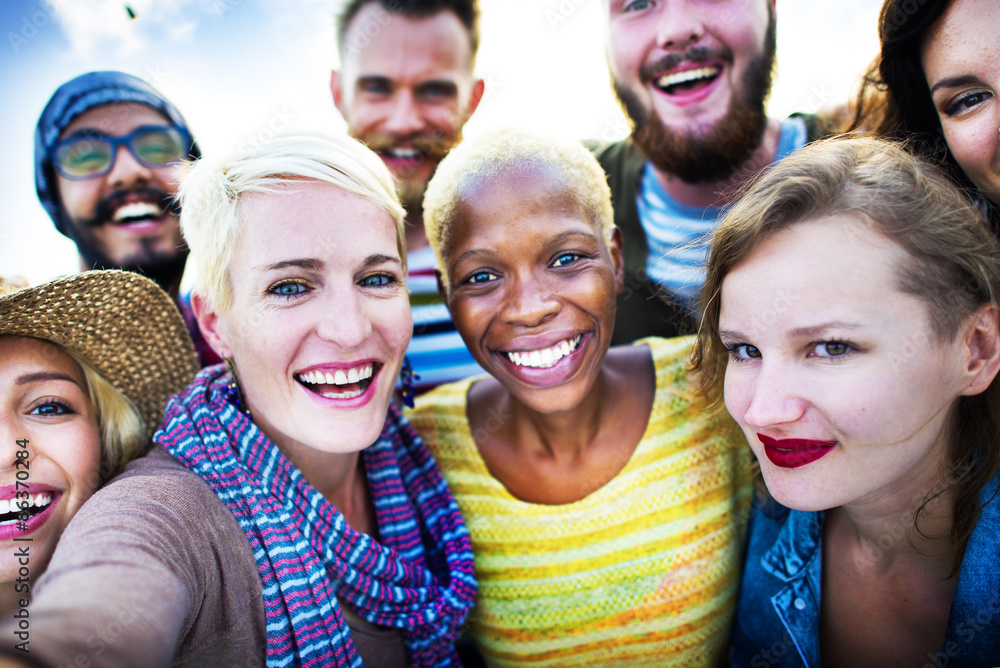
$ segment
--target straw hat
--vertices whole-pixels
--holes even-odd
[[[159,425],[167,401],[171,395],[185,389],[199,369],[197,358],[183,319],[172,300],[156,283],[138,274],[122,271],[109,270],[85,272],[32,287],[19,289],[0,284],[0,335],[19,335],[48,340],[79,354],[90,362],[106,380],[132,402],[140,410],[148,438]]]

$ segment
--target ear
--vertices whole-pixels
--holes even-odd
[[[481,79],[477,79],[474,84],[470,96],[468,107],[468,116],[471,116],[478,106],[485,92],[485,82]]]
[[[342,81],[338,71],[334,70],[331,70],[330,87],[334,103],[339,112],[343,115],[343,93],[341,85]]]
[[[219,315],[204,297],[196,291],[191,295],[191,306],[203,336],[216,353],[223,359],[232,359],[233,353],[228,344]]]
[[[990,386],[1000,369],[1000,315],[996,304],[990,304],[980,308],[972,317],[966,326],[965,333],[966,348],[968,355],[968,365],[964,372],[967,385],[962,394],[970,396],[982,393]]]
[[[437,283],[437,289],[438,293],[447,308],[448,307],[450,313],[450,306],[446,280],[444,279],[440,270],[436,268],[434,271]]]
[[[616,293],[622,292],[624,288],[624,262],[623,258],[624,242],[620,230],[617,226],[613,226],[609,251],[614,269],[616,288]]]

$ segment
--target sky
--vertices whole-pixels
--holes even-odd
[[[36,198],[33,170],[33,132],[41,111],[57,86],[86,71],[118,69],[149,81],[181,110],[205,155],[231,151],[248,143],[262,141],[276,131],[302,129],[342,131],[346,126],[333,105],[329,87],[330,70],[338,65],[333,23],[339,0],[129,0],[135,19],[129,18],[125,3],[113,0],[3,0],[0,4],[0,77],[7,102],[0,134],[5,156],[0,165],[0,276],[22,276],[33,284],[79,270],[75,246],[57,232]],[[499,125],[521,125],[573,138],[619,139],[628,134],[628,126],[611,92],[604,49],[604,0],[480,0],[481,43],[476,70],[486,83],[486,96],[464,130],[467,137]],[[778,65],[768,111],[772,116],[815,111],[846,102],[856,90],[860,76],[877,53],[876,25],[880,0],[781,0],[777,2]]]

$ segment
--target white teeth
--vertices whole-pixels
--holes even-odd
[[[52,502],[53,496],[51,492],[40,492],[34,495],[30,495],[26,498],[20,499],[16,497],[8,499],[0,499],[0,514],[15,513],[33,507],[41,508],[50,505]]]
[[[699,68],[682,71],[662,76],[657,80],[657,84],[660,88],[664,88],[678,84],[714,76],[721,70],[716,66],[708,66]]]
[[[148,202],[133,202],[125,205],[117,209],[112,216],[115,222],[133,218],[140,218],[152,216],[157,217],[161,215],[161,210],[159,206]]]
[[[562,358],[572,353],[578,347],[583,335],[577,335],[576,337],[559,342],[548,348],[539,350],[519,352],[506,353],[511,362],[519,366],[525,366],[537,368],[549,368],[556,365]]]
[[[314,371],[304,374],[297,374],[298,381],[308,384],[346,385],[360,382],[373,376],[373,364],[365,364],[367,365],[351,368],[346,370],[338,369],[331,372]]]
[[[321,393],[324,397],[328,398],[341,399],[348,399],[356,397],[362,394],[362,390],[357,390],[341,393],[331,393],[327,392]]]
[[[403,159],[410,159],[420,157],[421,155],[420,151],[412,148],[396,148],[386,152],[393,157]]]

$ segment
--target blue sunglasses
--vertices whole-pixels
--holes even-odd
[[[100,177],[110,172],[114,165],[119,147],[124,145],[138,162],[148,168],[164,167],[185,159],[189,154],[191,146],[191,135],[182,128],[175,126],[143,126],[126,135],[114,136],[91,134],[81,134],[56,142],[48,152],[57,172],[69,180],[82,180]]]

